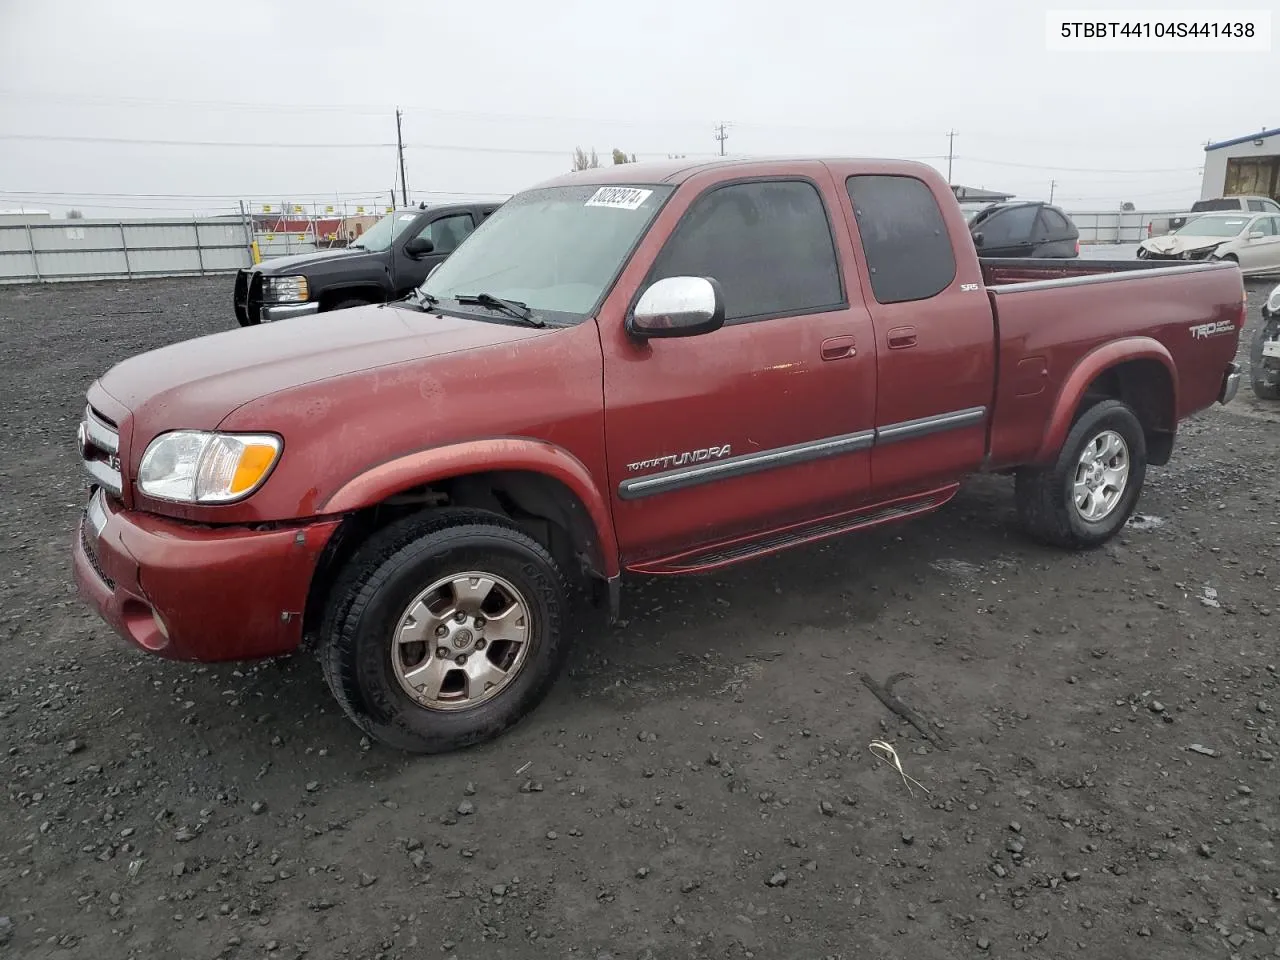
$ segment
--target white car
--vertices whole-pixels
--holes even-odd
[[[1165,260],[1231,260],[1237,262],[1244,275],[1280,274],[1280,215],[1268,213],[1208,213],[1200,215],[1173,233],[1143,241],[1138,248],[1138,258]]]

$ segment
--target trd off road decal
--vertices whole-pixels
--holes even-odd
[[[1194,339],[1203,339],[1233,333],[1236,328],[1233,321],[1220,321],[1212,323],[1193,325],[1188,327]]]

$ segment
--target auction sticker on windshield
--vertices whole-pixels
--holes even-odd
[[[636,210],[652,195],[653,191],[647,189],[620,187],[601,187],[585,202],[584,206],[609,207],[628,210]]]

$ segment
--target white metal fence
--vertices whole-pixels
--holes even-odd
[[[1152,221],[1186,214],[1186,210],[1154,211],[1074,211],[1067,209],[1068,214],[1079,230],[1081,244],[1127,244],[1138,243],[1147,238],[1146,229]]]
[[[175,219],[115,220],[82,219],[0,224],[0,283],[18,283],[195,275],[231,272],[251,262],[248,227],[243,221],[222,219],[210,220]]]
[[[231,272],[252,263],[251,240],[257,240],[261,259],[311,252],[318,249],[314,233],[254,233],[248,220],[220,219],[64,220],[0,224],[0,284],[216,274]],[[1152,220],[1177,215],[1184,211],[1069,211],[1084,244],[1134,244],[1146,238],[1146,227]]]

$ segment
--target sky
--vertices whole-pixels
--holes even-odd
[[[1204,143],[1280,126],[1280,51],[1248,54],[1048,52],[1044,12],[1067,4],[1020,0],[787,0],[650,0],[643,4],[574,0],[409,0],[217,0],[0,0],[0,209],[82,210],[89,217],[235,212],[241,198],[260,210],[262,204],[384,204],[396,180],[395,109],[401,110],[410,202],[509,194],[569,170],[574,147],[595,148],[604,164],[615,146],[642,159],[718,154],[717,126],[725,123],[724,151],[733,156],[811,154],[923,158],[946,173],[950,130],[954,135],[953,181],[1041,199],[1052,196],[1070,210],[1111,209],[1128,200],[1141,209],[1183,209],[1199,196]],[[1278,11],[1277,0],[1253,0],[1238,6]],[[1078,0],[1070,6],[1109,13],[1107,4]],[[1158,9],[1214,7],[1166,0]]]

